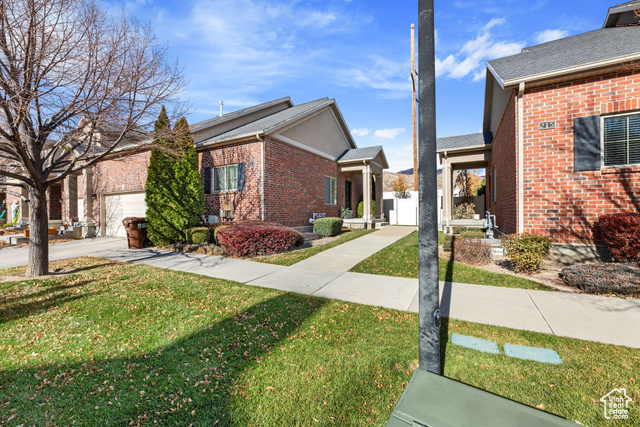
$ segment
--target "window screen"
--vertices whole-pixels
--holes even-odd
[[[337,179],[332,177],[324,176],[324,194],[325,204],[333,205],[337,204],[336,196],[337,192]]]
[[[614,166],[623,165],[640,164],[640,115],[629,115],[604,118],[603,123],[604,127],[603,134],[604,162],[604,166]]]

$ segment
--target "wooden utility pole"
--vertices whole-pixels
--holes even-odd
[[[414,23],[411,26],[411,67],[412,89],[412,109],[413,131],[413,169],[414,187],[414,191],[418,191],[418,161],[417,138],[416,102],[416,75],[417,75],[415,67],[415,44]]]

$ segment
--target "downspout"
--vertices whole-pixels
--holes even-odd
[[[525,89],[525,83],[521,82],[519,85],[518,96],[518,156],[517,160],[518,166],[518,222],[517,233],[524,233],[524,212],[523,208],[524,196],[523,174],[524,160],[524,125],[523,114],[524,112],[523,97]]]
[[[264,188],[265,170],[264,166],[265,158],[265,142],[258,132],[255,137],[261,142],[261,220],[265,222],[265,201]]]

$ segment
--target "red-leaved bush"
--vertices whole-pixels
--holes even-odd
[[[620,262],[640,262],[640,213],[620,213],[600,216],[599,221],[602,237],[607,247],[616,260]]]
[[[299,233],[293,229],[274,222],[265,222],[253,221],[239,223],[227,228],[218,231],[217,236],[220,246],[229,254],[233,256],[244,257],[259,255],[266,255],[286,252],[292,250],[298,237]]]

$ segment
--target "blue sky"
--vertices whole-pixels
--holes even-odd
[[[361,0],[206,0],[184,1],[135,0],[103,2],[105,7],[115,12],[122,10],[151,24],[159,40],[168,43],[171,55],[178,58],[189,82],[183,97],[191,103],[190,124],[216,116],[219,111],[219,101],[223,99],[226,113],[289,95],[296,105],[324,97],[335,98],[358,146],[383,145],[392,172],[412,167],[412,139],[410,61],[410,25],[417,22],[417,1]],[[484,95],[484,74],[487,60],[518,53],[522,47],[601,28],[608,8],[619,2],[598,0],[581,1],[515,0],[439,1],[435,0],[437,85],[437,136],[442,137],[481,131]]]

